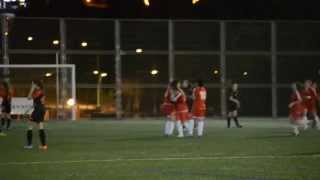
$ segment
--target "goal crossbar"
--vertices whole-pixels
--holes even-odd
[[[57,68],[55,69],[64,68],[70,68],[71,70],[71,84],[72,88],[71,97],[74,101],[75,103],[72,107],[71,109],[72,113],[71,114],[71,118],[72,120],[76,120],[77,109],[76,107],[76,78],[75,65],[73,64],[0,64],[0,68]],[[57,80],[57,84],[58,84],[59,78],[58,76]],[[59,72],[58,75],[59,77]],[[58,91],[58,88],[57,89]]]

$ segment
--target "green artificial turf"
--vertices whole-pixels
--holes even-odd
[[[225,121],[215,120],[208,120],[206,124],[205,136],[201,138],[191,137],[180,139],[173,137],[166,138],[162,134],[164,121],[158,120],[124,120],[120,121],[100,120],[95,121],[91,120],[74,122],[47,122],[49,150],[45,152],[40,151],[36,148],[38,144],[38,133],[34,130],[34,149],[30,150],[22,149],[25,142],[25,123],[15,123],[12,130],[8,131],[8,137],[0,137],[0,180],[114,180],[162,180],[167,179],[180,180],[245,179],[259,180],[276,179],[320,179],[320,131],[312,129],[305,131],[298,137],[291,136],[289,123],[284,120],[259,119],[242,119],[243,129],[232,128],[227,129]]]

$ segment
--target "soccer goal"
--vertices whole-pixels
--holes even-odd
[[[5,65],[0,65],[1,80],[9,82],[11,92],[13,97],[12,100],[12,114],[23,114],[27,107],[27,103],[26,98],[30,89],[32,81],[38,80],[43,82],[45,95],[45,102],[47,109],[46,118],[50,119],[69,120],[67,119],[76,120],[77,115],[76,94],[76,80],[75,65],[71,64],[13,64]]]

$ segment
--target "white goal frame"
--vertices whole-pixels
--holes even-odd
[[[56,68],[57,73],[58,72],[59,69],[62,68],[70,68],[71,70],[71,86],[72,88],[71,97],[74,101],[75,102],[73,106],[71,108],[71,120],[76,120],[77,110],[76,103],[77,105],[76,96],[76,78],[75,65],[73,64],[0,64],[0,68]],[[59,90],[59,85],[60,73],[58,73],[57,74],[56,82],[57,86],[56,88],[58,92]]]

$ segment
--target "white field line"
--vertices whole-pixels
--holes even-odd
[[[209,160],[226,160],[247,159],[290,159],[311,158],[320,158],[320,154],[316,154],[318,155],[278,155],[280,156],[274,155],[268,155],[246,156],[224,156],[192,157],[175,157],[143,158],[127,158],[129,159],[121,158],[112,159],[88,160],[72,160],[50,161],[46,161],[24,162],[6,162],[0,163],[0,166],[15,165],[42,165],[63,164],[84,163],[93,163],[114,162],[126,162],[157,161],[195,161],[204,160],[202,161]]]

